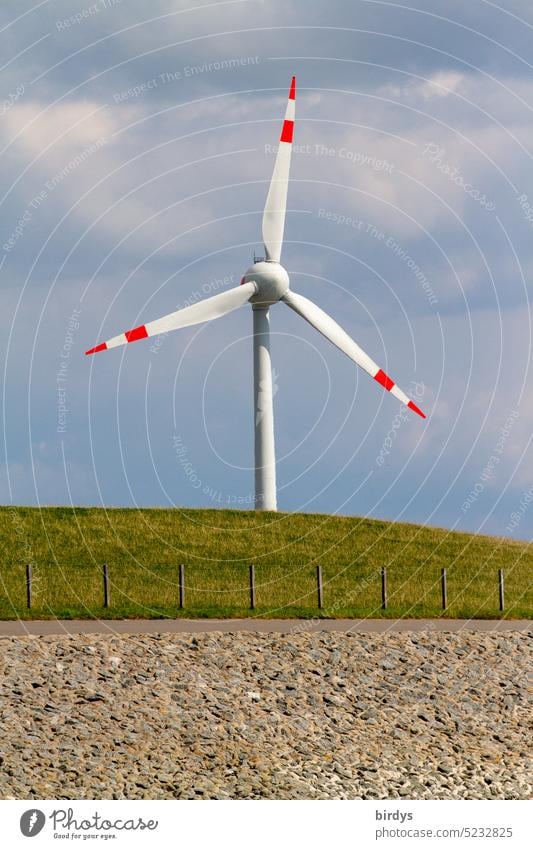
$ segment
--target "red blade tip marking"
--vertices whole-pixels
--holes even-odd
[[[295,100],[296,94],[296,78],[297,77],[293,76],[291,82],[290,90],[289,95],[289,99],[291,99]]]
[[[388,391],[391,391],[395,384],[390,378],[384,371],[380,369],[373,378]]]
[[[148,333],[145,326],[143,325],[130,330],[125,332],[125,336],[128,343],[140,340],[147,337]]]
[[[284,120],[283,126],[280,138],[280,142],[285,142],[292,143],[293,137],[294,125],[294,121],[288,120]]]
[[[90,355],[107,349],[107,347],[106,343],[102,343],[86,351],[84,355]]]
[[[422,412],[420,408],[419,408],[411,401],[410,400],[407,407],[416,413],[420,416],[425,419],[426,415]]]

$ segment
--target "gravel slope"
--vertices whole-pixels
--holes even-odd
[[[1,798],[527,798],[531,796],[529,745],[531,738],[531,704],[527,689],[527,675],[531,670],[530,634],[428,633],[348,634],[343,633],[148,635],[99,635],[1,638],[0,793]]]

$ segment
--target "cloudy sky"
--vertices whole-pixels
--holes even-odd
[[[531,280],[533,272],[533,11],[527,0],[414,1],[410,5],[382,0],[220,0],[211,3],[192,0],[99,0],[91,2],[4,0],[1,11],[2,101],[0,106],[2,233],[0,248],[3,433],[0,497],[3,504],[250,506],[253,492],[251,311],[248,307],[216,322],[89,358],[83,352],[105,338],[236,284],[261,245],[261,217],[291,75],[298,78],[297,119],[283,257],[293,288],[326,309],[429,415],[425,421],[410,414],[290,310],[279,304],[271,310],[280,509],[376,516],[530,539],[533,526],[533,401],[531,389]]]

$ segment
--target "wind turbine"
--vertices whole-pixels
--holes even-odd
[[[253,333],[254,415],[255,439],[255,509],[275,511],[277,507],[271,355],[270,350],[270,307],[281,300],[309,323],[401,402],[423,418],[424,414],[377,364],[364,352],[332,318],[310,300],[290,290],[288,273],[280,263],[285,220],[287,194],[295,115],[296,79],[293,76],[272,177],[265,205],[262,224],[265,258],[255,261],[242,277],[240,286],[122,333],[88,350],[85,354],[92,354],[156,335],[219,318],[248,303],[252,305]]]

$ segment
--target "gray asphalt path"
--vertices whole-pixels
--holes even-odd
[[[377,619],[333,619],[327,620],[260,619],[249,618],[218,620],[214,619],[112,620],[66,620],[0,621],[0,636],[13,636],[34,635],[38,636],[74,634],[111,633],[143,634],[162,633],[246,632],[261,633],[287,633],[320,631],[366,633],[437,631],[444,632],[456,632],[464,629],[485,632],[531,631],[533,627],[531,620],[401,619],[397,620]]]

